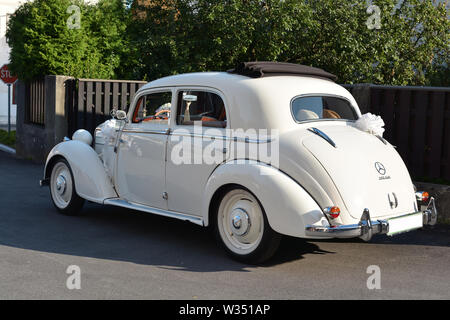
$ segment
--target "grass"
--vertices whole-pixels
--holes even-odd
[[[0,144],[3,144],[12,148],[15,148],[16,136],[16,131],[11,131],[11,133],[9,135],[7,131],[3,130],[0,129]]]

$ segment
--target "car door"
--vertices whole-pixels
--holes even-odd
[[[122,132],[118,152],[116,175],[116,188],[120,197],[130,202],[167,210],[167,199],[164,195],[165,191],[165,173],[166,145],[168,137],[169,121],[172,102],[172,93],[171,89],[148,91],[140,94],[135,100],[135,107],[130,109],[129,120]]]
[[[228,158],[230,141],[227,137],[227,109],[223,95],[218,90],[199,88],[181,88],[176,91],[177,112],[172,116],[173,128],[168,141],[166,172],[166,188],[168,195],[168,206],[169,210],[197,216],[201,215],[202,197],[208,178],[216,167]]]

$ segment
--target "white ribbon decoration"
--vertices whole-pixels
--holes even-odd
[[[385,130],[384,128],[383,128],[385,124],[382,118],[381,117],[370,113],[366,113],[361,116],[354,124],[356,128],[362,131],[375,135],[382,137]]]

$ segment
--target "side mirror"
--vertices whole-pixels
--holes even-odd
[[[119,120],[123,120],[127,119],[127,115],[125,111],[121,110],[118,110],[116,113],[116,118]]]
[[[113,109],[110,114],[112,117],[118,120],[127,120],[127,115],[125,111],[121,110],[119,110]]]

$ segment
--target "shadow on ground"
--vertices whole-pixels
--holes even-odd
[[[195,272],[237,271],[248,272],[251,266],[233,261],[219,248],[212,234],[203,228],[189,223],[111,206],[103,206],[87,202],[81,216],[72,217],[59,215],[51,202],[48,188],[39,188],[38,183],[42,173],[42,166],[21,160],[16,160],[0,152],[0,200],[2,204],[0,215],[0,245],[44,252],[101,259],[107,259]],[[261,267],[269,267],[304,258],[308,254],[334,254],[319,248],[321,241],[307,241],[285,236],[275,256]],[[431,230],[413,232],[393,238],[377,237],[371,241],[378,243],[412,244],[446,246],[450,245],[450,236],[435,237]],[[332,240],[332,242],[349,242],[361,240]]]
[[[217,244],[212,234],[209,230],[189,223],[151,215],[116,207],[87,203],[81,216],[72,217],[59,215],[49,202],[36,205],[30,210],[17,212],[12,216],[6,217],[0,214],[0,245],[38,251],[76,256],[132,262],[137,264],[158,266],[162,268],[183,270],[195,272],[236,271],[246,272],[250,266],[231,260]],[[266,266],[272,266],[294,260],[302,259],[306,253],[325,253],[318,246],[299,239],[288,238],[283,240],[279,250]],[[50,198],[42,201],[50,202]]]

